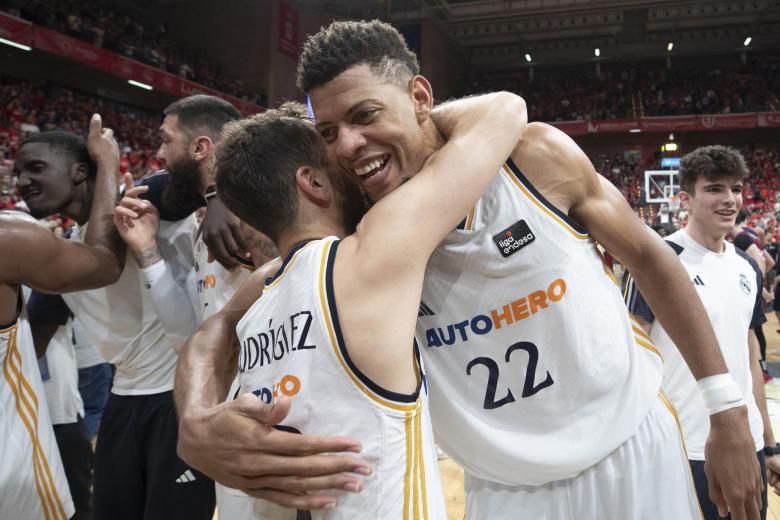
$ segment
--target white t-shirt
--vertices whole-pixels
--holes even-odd
[[[145,287],[136,262],[132,254],[128,252],[123,273],[115,284],[103,288],[63,295],[65,302],[83,326],[92,341],[106,360],[116,365],[116,371],[111,392],[120,395],[147,395],[172,390],[178,349],[183,339],[167,334],[158,318],[150,297]],[[193,264],[194,235],[197,228],[196,219],[193,215],[185,219],[173,222],[161,221],[157,241],[161,254],[177,283],[183,287]],[[82,241],[84,229],[74,231],[72,239]]]
[[[727,241],[723,253],[713,252],[697,242],[684,230],[679,230],[665,239],[675,249],[707,312],[729,371],[742,391],[748,408],[749,422],[757,451],[763,449],[763,422],[754,398],[749,358],[748,330],[761,324],[765,319],[761,306],[761,275],[753,261]],[[704,460],[704,449],[709,430],[709,415],[694,377],[671,338],[657,321],[629,276],[626,296],[630,310],[653,324],[649,334],[664,358],[663,389],[677,410],[690,460]]]
[[[78,370],[72,337],[72,318],[64,325],[59,327],[50,340],[45,354],[39,361],[45,394],[48,403],[53,425],[76,423],[79,416],[84,417],[84,410],[83,401],[78,389]]]
[[[73,345],[75,350],[77,366],[80,369],[95,366],[106,362],[95,346],[90,340],[82,324],[75,317],[70,321]]]

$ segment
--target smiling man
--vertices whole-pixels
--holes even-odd
[[[587,157],[571,139],[550,125],[532,123],[475,205],[463,214],[463,221],[441,243],[429,260],[416,329],[430,385],[432,423],[438,442],[466,471],[466,515],[473,519],[536,518],[698,518],[699,511],[674,412],[660,394],[662,361],[644,331],[627,312],[617,283],[594,246],[596,240],[631,270],[645,296],[680,348],[696,379],[730,375],[702,306],[673,251],[640,222],[617,189],[597,174]],[[299,66],[299,85],[310,97],[319,130],[325,140],[329,159],[354,178],[377,204],[417,172],[446,141],[429,115],[434,93],[399,33],[386,23],[374,22],[335,22],[306,41]],[[349,457],[318,458],[320,439],[311,437],[272,442],[267,437],[248,440],[223,435],[237,411],[223,408],[209,415],[209,420],[187,426],[186,449],[202,468],[217,459],[216,432],[224,432],[219,440],[232,446],[244,443],[246,458],[235,454],[217,464],[223,468],[235,467],[275,490],[274,501],[319,508],[327,501],[315,492],[341,480],[340,472],[350,470]],[[744,403],[713,399],[725,408],[711,415],[708,466],[712,495],[722,510],[730,509],[737,519],[758,518],[762,483]],[[267,476],[290,474],[290,454],[308,471],[297,472],[297,494],[277,485]],[[282,415],[275,409],[250,415],[270,422]],[[229,469],[220,478],[232,478]]]
[[[678,255],[703,303],[714,328],[725,360],[747,404],[750,426],[761,467],[767,466],[774,481],[780,473],[780,459],[767,411],[757,338],[753,330],[766,320],[762,308],[762,274],[754,260],[724,239],[734,226],[736,216],[742,205],[743,181],[748,172],[744,159],[736,149],[721,146],[710,146],[697,149],[682,158],[680,169],[681,203],[689,212],[689,220],[685,227],[665,239]],[[643,324],[664,357],[664,391],[677,408],[702,510],[707,520],[719,519],[717,508],[707,495],[708,479],[704,471],[705,445],[709,431],[708,408],[699,392],[694,378],[665,329],[655,320],[652,312],[628,276],[625,280],[627,303]],[[764,492],[761,517],[766,519],[766,492]]]

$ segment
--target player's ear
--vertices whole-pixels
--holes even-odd
[[[421,123],[429,118],[430,113],[433,107],[433,100],[432,87],[426,78],[420,75],[416,75],[410,82],[409,87],[409,91],[415,106],[415,112],[417,116],[418,123]]]
[[[296,172],[296,182],[298,187],[309,200],[319,205],[325,205],[330,201],[331,197],[329,185],[325,180],[325,173],[318,169],[310,166],[305,165],[298,168]]]
[[[193,157],[198,161],[200,161],[207,157],[208,157],[214,146],[213,142],[209,136],[197,136],[190,144],[190,151]]]
[[[678,194],[680,200],[681,206],[685,209],[690,209],[690,205],[692,197],[692,195],[685,191],[681,190]]]
[[[72,165],[70,173],[71,178],[74,184],[79,184],[83,182],[88,179],[89,175],[89,169],[87,164],[82,162],[77,162]]]

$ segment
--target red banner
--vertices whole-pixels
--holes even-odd
[[[156,89],[181,97],[202,93],[217,96],[227,100],[245,114],[260,112],[262,108],[254,104],[179,77],[167,72],[141,63],[55,31],[0,13],[0,37],[69,59],[107,72],[128,80],[132,79],[149,85]],[[295,37],[297,42],[297,12],[293,11],[295,18]],[[297,43],[295,59],[297,59]]]
[[[90,44],[51,30],[41,27],[35,26],[33,42],[36,48],[57,55],[79,62],[83,64],[104,70],[110,70],[111,65],[116,55],[110,52]]]
[[[630,130],[640,128],[640,124],[638,120],[634,119],[615,119],[611,120],[606,120],[588,121],[587,124],[589,133],[604,133],[627,132]]]
[[[640,127],[643,131],[650,132],[670,132],[692,130],[697,130],[699,127],[697,116],[693,115],[689,116],[651,117],[640,118]]]
[[[758,127],[776,127],[780,126],[780,113],[758,113]]]
[[[758,127],[758,119],[755,113],[747,114],[723,114],[698,116],[702,129],[730,129],[753,128]]]
[[[573,121],[555,122],[549,123],[569,135],[585,135],[588,131],[588,127],[587,122],[583,120]]]
[[[282,0],[279,5],[278,30],[278,46],[281,53],[297,61],[299,53],[298,40],[298,12]]]
[[[23,45],[32,46],[32,23],[25,21],[0,12],[0,38],[12,41]]]
[[[701,115],[654,117],[648,117],[636,119],[622,119],[587,121],[583,120],[575,121],[554,122],[549,123],[570,135],[582,135],[588,133],[621,133],[636,129],[640,129],[645,132],[669,132],[737,129],[767,127],[780,127],[780,112],[759,113],[723,114]]]

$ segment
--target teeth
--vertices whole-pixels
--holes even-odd
[[[360,168],[353,169],[358,176],[362,176],[375,169],[381,166],[382,160],[376,159],[371,162]]]

